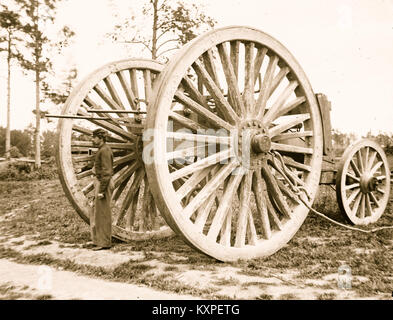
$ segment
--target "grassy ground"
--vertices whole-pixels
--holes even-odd
[[[111,251],[129,253],[142,252],[144,259],[126,262],[109,271],[104,268],[77,265],[71,261],[59,260],[44,254],[27,256],[0,244],[0,258],[11,258],[22,263],[45,264],[61,267],[66,270],[75,271],[107,279],[143,284],[158,289],[197,295],[202,297],[219,299],[228,297],[217,292],[216,288],[220,286],[232,286],[239,285],[239,281],[231,278],[224,280],[218,279],[210,289],[189,286],[175,279],[180,267],[198,271],[219,270],[226,267],[240,268],[243,275],[265,277],[272,273],[284,273],[292,270],[296,271],[295,280],[313,279],[317,280],[337,273],[338,268],[344,264],[349,265],[355,279],[352,283],[352,291],[361,297],[369,297],[383,293],[390,295],[393,289],[393,229],[385,230],[370,234],[351,231],[333,224],[311,213],[289,244],[270,257],[232,263],[220,263],[197,252],[188,246],[177,236],[167,239],[138,242],[127,244],[118,242]],[[36,239],[36,245],[45,246],[55,240],[67,246],[83,247],[90,239],[88,226],[78,217],[66,198],[57,179],[45,181],[0,182],[0,235],[11,238],[29,235]],[[315,206],[318,210],[337,220],[345,222],[338,211],[334,192],[330,187],[321,186]],[[373,227],[393,224],[391,201],[385,213]],[[152,272],[151,260],[156,260],[167,265],[161,274]],[[319,294],[318,299],[333,299],[337,297],[332,293]],[[284,292],[279,299],[297,299],[296,295]],[[272,299],[270,294],[262,294],[254,299]],[[12,289],[0,288],[0,294],[8,289],[12,297]],[[259,285],[257,283],[242,283],[243,286]],[[325,285],[326,289],[332,289],[332,285]]]

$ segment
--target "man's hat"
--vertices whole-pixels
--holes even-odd
[[[94,136],[101,138],[106,137],[107,135],[107,131],[103,130],[105,129],[100,128],[93,131],[93,137],[96,137]]]

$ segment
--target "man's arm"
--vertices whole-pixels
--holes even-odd
[[[105,193],[106,190],[109,184],[112,174],[113,158],[112,153],[111,151],[107,149],[108,150],[103,150],[100,155],[101,165],[100,184],[99,193]]]

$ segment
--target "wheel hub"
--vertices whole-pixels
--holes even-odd
[[[261,121],[257,120],[247,120],[242,122],[238,128],[238,144],[237,157],[240,162],[242,166],[248,169],[256,169],[261,167],[268,154],[271,148],[271,140],[268,134],[267,130],[263,125]]]
[[[371,192],[376,190],[378,185],[378,181],[376,177],[373,176],[368,173],[366,173],[362,175],[360,179],[360,188],[363,193],[366,193]]]

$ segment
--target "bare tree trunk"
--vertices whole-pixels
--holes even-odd
[[[8,69],[7,80],[7,124],[6,131],[5,152],[5,156],[7,160],[10,160],[11,156],[10,151],[11,146],[10,125],[10,108],[11,88],[10,84],[11,80],[11,36],[9,33],[8,42],[8,50],[7,65]]]
[[[158,14],[158,0],[154,0],[153,3],[153,23],[152,46],[152,58],[154,61],[157,57],[157,32]]]
[[[40,168],[41,166],[40,144],[40,119],[41,121],[40,114],[40,106],[39,108],[40,100],[40,80],[39,78],[40,74],[39,70],[36,70],[36,81],[35,79],[36,85],[36,118],[35,139],[35,168]]]
[[[36,99],[36,117],[35,140],[35,168],[37,169],[41,167],[40,141],[40,122],[41,118],[40,109],[40,66],[39,62],[40,54],[38,44],[38,18],[39,2],[36,1],[35,4],[36,15],[34,19],[36,36],[35,34],[35,67]]]

